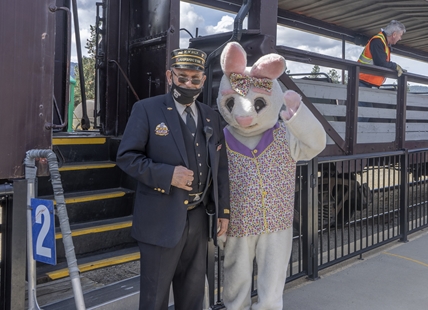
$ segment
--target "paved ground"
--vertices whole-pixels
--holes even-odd
[[[409,243],[393,242],[363,255],[364,259],[353,258],[342,263],[321,271],[319,280],[313,281],[302,278],[287,284],[284,294],[284,310],[374,310],[423,310],[428,309],[428,297],[426,290],[428,283],[428,231],[420,231],[409,236]],[[139,271],[139,262],[133,262],[96,271],[87,272],[82,274],[82,285],[85,291],[89,291],[137,275]],[[128,303],[126,310],[136,308],[138,299],[134,294],[133,299],[123,300],[120,305]],[[63,279],[64,288],[68,285],[69,280]],[[38,287],[38,297],[43,292]],[[39,299],[39,304],[44,305],[41,301],[42,295]],[[115,304],[114,309],[121,310]],[[52,297],[49,301],[44,303],[52,303]],[[113,309],[107,307],[99,309]]]
[[[84,293],[122,280],[131,278],[139,275],[140,266],[139,261],[136,261],[92,271],[81,273],[81,282],[82,290]],[[71,282],[69,277],[62,279],[38,285],[37,288],[37,299],[40,306],[43,306],[73,296],[73,292]]]
[[[291,310],[321,310],[325,309],[334,310],[363,310],[367,309],[384,310],[423,310],[428,309],[428,297],[426,293],[428,284],[428,231],[421,231],[410,236],[408,243],[394,242],[364,255],[364,260],[352,259],[323,271],[320,278],[316,281],[298,280],[286,287],[284,294],[284,309]]]
[[[103,270],[99,270],[91,271],[83,273],[83,276],[95,282],[105,285],[116,282],[139,275],[140,269],[140,264],[138,260],[134,262],[127,263],[120,265],[104,268]]]

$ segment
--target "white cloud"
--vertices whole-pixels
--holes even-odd
[[[198,35],[208,35],[232,31],[235,15],[221,11],[190,4],[185,2],[180,2],[180,28],[186,28],[194,37],[196,34],[196,29],[198,29]],[[340,58],[342,57],[342,45],[341,41],[305,32],[290,28],[279,26],[277,29],[277,44],[287,46]],[[90,36],[90,25],[95,25],[96,9],[96,2],[100,0],[77,0],[82,52],[83,56],[87,55],[87,51],[85,47],[86,41]],[[428,63],[413,60],[403,57],[392,55],[392,60],[398,63],[410,72],[423,75],[426,75],[428,71]],[[362,51],[363,47],[350,44],[346,44],[346,49],[345,58],[349,60],[356,61]],[[287,67],[292,73],[299,72],[310,72],[313,66],[302,63],[287,61]],[[180,31],[180,47],[188,47],[190,36],[184,31]],[[73,32],[72,42],[73,41],[71,62],[77,62],[74,32]],[[324,72],[328,72],[329,68],[320,68]],[[244,19],[244,28],[246,28],[246,19]]]
[[[196,28],[198,28],[199,33],[200,29],[205,27],[205,21],[204,17],[201,16],[196,13],[193,5],[186,3],[181,3],[180,6],[180,28],[184,28],[188,30],[194,37],[196,33]],[[183,31],[182,34],[184,34]]]
[[[232,31],[233,29],[234,18],[230,14],[226,14],[215,10],[204,8],[186,3],[181,2],[180,11],[180,28],[184,28],[194,36],[196,35],[196,28],[198,31],[198,36],[202,36]],[[180,48],[188,47],[189,43],[190,35],[184,31],[180,31]],[[207,20],[212,24],[207,24]]]
[[[90,38],[90,25],[95,25],[96,19],[96,2],[99,2],[99,0],[77,0],[76,4],[77,4],[78,13],[79,21],[79,30],[81,46],[81,51],[83,56],[88,56],[87,50],[85,47],[88,39]],[[77,62],[77,55],[75,34],[74,30],[75,28],[74,23],[74,19],[72,16],[72,37],[71,58],[71,62]]]
[[[233,26],[234,20],[231,16],[225,15],[227,16],[222,16],[221,20],[215,25],[208,25],[206,28],[207,35],[208,34],[216,34],[220,33],[229,32],[233,30]]]

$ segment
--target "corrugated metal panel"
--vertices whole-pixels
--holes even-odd
[[[395,47],[395,53],[421,60],[428,61],[428,0],[410,0],[402,1],[384,0],[378,1],[366,0],[278,0],[278,22],[285,25],[321,34],[364,44],[366,39],[372,36],[394,19],[403,23],[406,27],[407,31],[400,42]],[[183,1],[232,12],[237,12],[242,4],[243,0],[183,0]]]
[[[52,123],[54,52],[55,30],[55,13],[49,12],[49,6],[53,2],[46,0],[32,1],[22,0],[0,1],[0,40],[1,44],[0,53],[0,90],[1,95],[0,102],[0,179],[23,177],[23,171],[22,166],[27,150],[39,148],[51,148],[51,131],[45,129],[45,123]]]
[[[400,21],[406,26],[407,32],[403,37],[399,44],[405,46],[423,51],[428,53],[428,2],[424,0],[393,1],[389,0],[378,1],[368,0],[301,0],[297,1],[293,0],[279,0],[278,5],[279,9],[293,12],[308,17],[352,30],[367,36],[372,36],[394,19]]]

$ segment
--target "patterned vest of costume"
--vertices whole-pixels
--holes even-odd
[[[288,142],[286,138],[286,129],[284,123],[277,123],[273,128],[265,132],[261,140],[255,149],[251,150],[237,140],[226,128],[224,129],[227,147],[229,165],[230,193],[231,200],[230,209],[231,210],[228,236],[239,237],[258,235],[287,229],[293,226],[296,162],[291,156]]]

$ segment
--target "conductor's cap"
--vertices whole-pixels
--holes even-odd
[[[200,50],[191,48],[187,48],[185,49],[177,49],[172,51],[171,56],[171,67],[175,68],[195,70],[204,71],[205,61],[207,56],[206,53]]]

